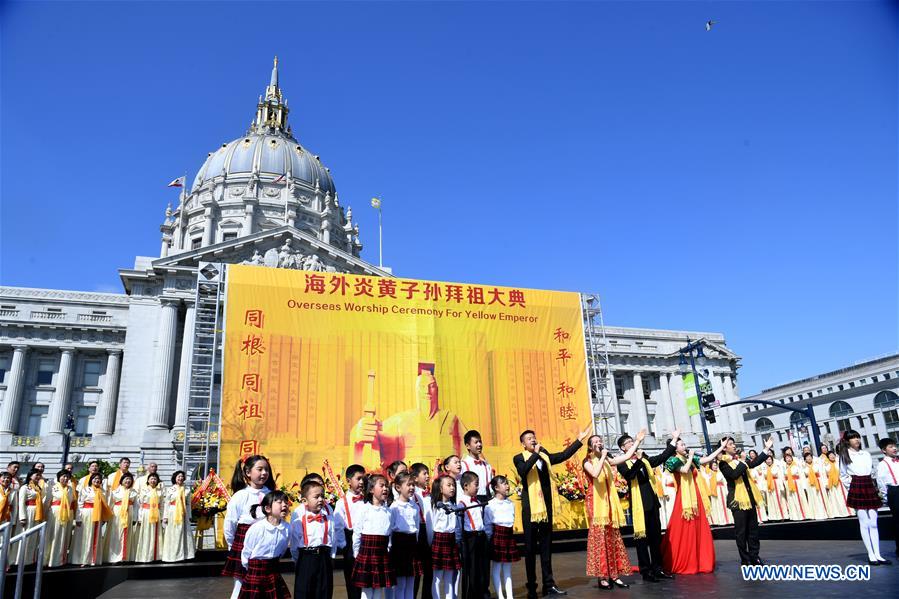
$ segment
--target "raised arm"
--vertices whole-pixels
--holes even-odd
[[[599,477],[602,472],[605,462],[607,459],[607,450],[604,448],[601,453],[600,460],[597,466],[594,467],[592,461],[588,458],[583,462],[584,469],[591,478],[596,479]]]
[[[633,443],[628,451],[621,455],[610,459],[610,464],[615,465],[623,464],[632,457],[639,447],[645,437],[646,432],[644,428],[638,432]]]
[[[718,448],[709,455],[704,457],[700,458],[700,465],[704,465],[709,463],[717,459],[718,455],[723,451],[726,444],[726,442],[723,438]]]
[[[693,462],[694,452],[691,448],[688,453],[686,461],[680,469],[680,473],[688,474],[693,466]]]
[[[676,429],[672,433],[672,437],[662,452],[654,456],[646,456],[646,458],[649,462],[650,466],[654,468],[665,463],[675,452],[676,443],[679,438],[680,431]]]

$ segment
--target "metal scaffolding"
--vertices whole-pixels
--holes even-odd
[[[621,429],[618,403],[612,391],[614,383],[610,365],[604,322],[599,295],[580,293],[584,326],[588,377],[590,385],[595,431],[603,437],[605,448],[613,448]]]

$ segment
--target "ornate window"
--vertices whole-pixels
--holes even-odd
[[[53,376],[55,369],[55,360],[51,359],[39,359],[35,383],[36,386],[47,386],[52,384]]]
[[[755,425],[755,429],[758,433],[769,431],[774,429],[773,422],[769,418],[763,417],[757,420]]]
[[[98,360],[87,360],[83,363],[82,380],[82,387],[98,387],[101,370],[101,362]]]
[[[843,401],[835,401],[829,408],[829,416],[837,418],[835,417],[847,416],[853,414],[853,409],[847,402]]]
[[[805,414],[797,412],[793,412],[790,417],[790,421],[791,425],[802,426],[807,424],[810,422],[808,418]]]
[[[899,395],[892,391],[888,390],[883,390],[875,395],[873,403],[875,408],[883,410],[883,409],[897,405],[899,405]]]

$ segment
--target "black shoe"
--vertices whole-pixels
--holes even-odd
[[[642,575],[643,580],[649,582],[655,583],[659,582],[659,580],[654,574],[650,573],[647,573]]]
[[[607,591],[611,591],[614,589],[613,588],[607,579],[599,579],[598,583],[598,587],[600,590]]]
[[[674,579],[675,577],[674,575],[666,572],[662,570],[658,570],[652,573],[658,579]]]
[[[613,579],[612,584],[617,587],[625,589],[630,588],[630,585],[625,583],[619,579]]]
[[[568,594],[567,592],[561,589],[554,585],[554,586],[547,588],[549,589],[544,589],[543,594],[544,597],[549,596],[564,596]]]
[[[763,566],[765,565],[764,561],[759,558],[755,558],[752,562],[752,565]]]
[[[874,560],[869,560],[868,563],[869,565],[874,566],[878,566],[883,565],[880,561]]]
[[[885,559],[881,559],[877,561],[882,565],[890,565],[893,563],[889,560]]]

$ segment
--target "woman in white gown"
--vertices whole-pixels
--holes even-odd
[[[102,474],[97,472],[90,475],[88,486],[82,488],[78,497],[78,512],[70,555],[70,562],[81,566],[102,564],[105,552],[104,545],[104,532],[106,523],[111,519],[112,514],[105,497]]]
[[[131,562],[134,554],[135,536],[138,510],[137,493],[134,489],[134,476],[130,473],[126,473],[121,476],[118,487],[110,493],[110,499],[113,516],[108,525],[107,540],[107,561],[110,563]]]
[[[191,514],[191,501],[190,492],[185,487],[185,473],[177,470],[172,476],[172,484],[165,492],[164,527],[165,525],[162,559],[165,563],[193,559],[195,555],[195,546],[190,524]]]
[[[18,511],[20,532],[28,529],[46,520],[47,507],[40,481],[42,474],[40,470],[32,469],[26,477],[27,484],[21,485],[18,492]],[[23,541],[24,547],[22,561],[26,566],[36,562],[39,538],[37,534],[32,534]],[[13,546],[14,563],[18,563],[19,547]]]
[[[818,469],[811,454],[805,454],[804,459],[805,463],[802,467],[804,487],[809,508],[809,517],[816,520],[827,519],[829,515],[826,504],[826,497],[822,477],[819,476]]]
[[[138,499],[140,503],[138,522],[139,531],[136,545],[135,562],[144,563],[160,560],[163,537],[163,530],[162,513],[163,501],[162,490],[159,485],[159,477],[156,473],[148,475],[146,487],[142,488]]]
[[[73,488],[70,484],[70,473],[66,470],[62,470],[57,473],[57,482],[49,489],[50,499],[47,522],[47,530],[45,538],[45,566],[50,567],[58,567],[68,564],[72,530],[77,512],[77,504]]]

